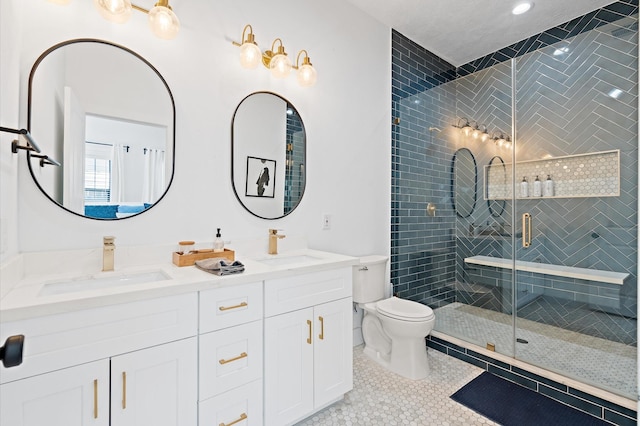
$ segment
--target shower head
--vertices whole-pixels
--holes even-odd
[[[434,131],[441,132],[441,129],[440,129],[436,127],[430,127],[427,129],[431,132]]]

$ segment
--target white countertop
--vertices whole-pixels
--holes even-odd
[[[2,280],[13,279],[13,283],[2,282],[4,288],[0,302],[0,322],[8,322],[108,305],[123,303],[241,284],[276,278],[281,278],[303,273],[315,272],[338,267],[348,267],[359,263],[359,258],[333,253],[308,249],[299,249],[275,255],[235,256],[245,267],[245,272],[224,276],[220,276],[203,271],[193,266],[179,267],[171,263],[169,254],[166,262],[146,263],[141,266],[130,265],[119,268],[117,258],[115,272],[99,272],[99,267],[88,273],[86,265],[72,272],[58,273],[44,273],[42,267],[30,268],[38,270],[34,273],[22,274],[6,270]],[[146,272],[161,271],[170,279],[136,284],[129,284],[97,289],[74,291],[58,294],[41,294],[45,285],[87,277],[102,278]],[[282,259],[289,257],[298,257],[297,262],[271,265],[260,261],[276,258]],[[25,265],[18,265],[14,269],[30,269]],[[301,258],[300,256],[314,257],[314,259]],[[22,258],[15,261],[20,264]]]

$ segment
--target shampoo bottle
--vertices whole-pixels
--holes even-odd
[[[542,182],[540,181],[538,176],[537,175],[533,184],[533,196],[536,197],[541,197],[542,195]]]
[[[525,176],[523,179],[520,185],[520,196],[523,197],[527,197],[529,196],[528,187],[528,183]]]
[[[217,228],[216,238],[215,238],[213,246],[213,251],[216,252],[223,252],[224,250],[224,241],[222,240],[220,230],[222,228]]]
[[[550,197],[554,196],[554,183],[550,176],[551,175],[548,175],[543,188],[543,195],[546,197]]]

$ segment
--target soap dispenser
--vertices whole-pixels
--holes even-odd
[[[521,183],[520,184],[520,197],[527,197],[529,196],[528,187],[528,183],[526,177],[523,177],[523,179]]]
[[[533,184],[533,196],[536,197],[541,197],[542,195],[542,182],[540,181],[538,176],[537,175]]]
[[[221,231],[220,233],[221,228],[217,228],[216,238],[215,238],[213,246],[213,251],[216,252],[223,252],[224,250],[224,242],[221,237]]]
[[[543,191],[543,195],[546,197],[550,197],[554,196],[554,183],[549,174],[548,176],[547,174],[547,178],[544,184]]]

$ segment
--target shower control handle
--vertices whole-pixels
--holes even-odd
[[[532,238],[532,215],[529,213],[524,213],[522,216],[522,243],[524,248],[527,248],[531,246]]]

